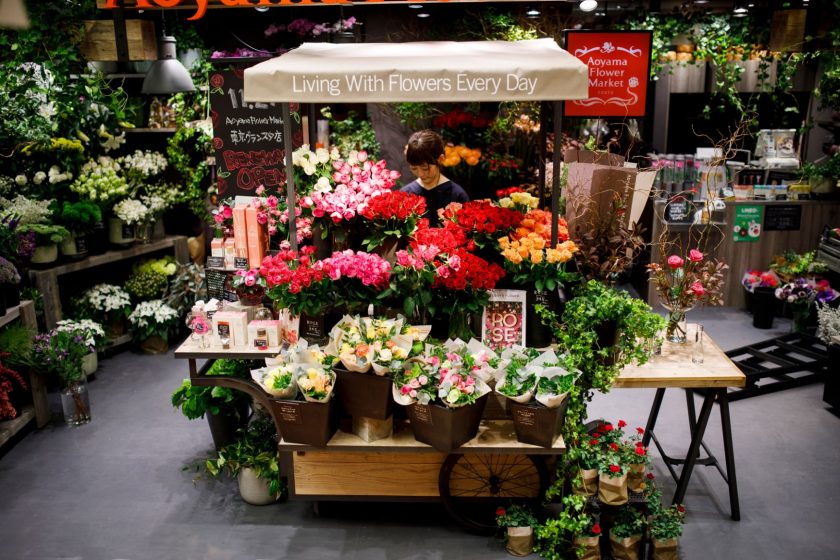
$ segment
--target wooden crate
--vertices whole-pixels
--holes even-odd
[[[97,61],[118,61],[114,22],[114,20],[84,20],[85,30],[85,36],[80,45],[81,52],[86,60]],[[154,22],[143,20],[125,20],[128,43],[129,60],[157,60],[158,53]]]

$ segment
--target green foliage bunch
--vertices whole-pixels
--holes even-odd
[[[180,409],[186,418],[191,420],[201,418],[207,413],[218,415],[223,408],[235,409],[242,403],[250,402],[248,395],[240,391],[221,386],[207,387],[194,386],[189,379],[185,379],[182,384],[171,396],[171,402],[174,407]],[[254,366],[253,362],[246,360],[216,360],[207,371],[207,376],[224,376],[241,378],[245,379],[250,377],[250,369]]]
[[[89,200],[80,200],[76,202],[64,201],[61,210],[59,218],[61,223],[69,230],[78,233],[84,233],[92,231],[96,223],[102,221],[102,214],[98,205]]]
[[[337,146],[341,154],[344,158],[352,151],[365,151],[374,159],[378,159],[382,147],[377,139],[370,119],[359,115],[354,111],[348,112],[346,118],[341,120],[334,118],[328,106],[321,110],[322,115],[328,118],[331,131],[330,136],[331,145]]]
[[[677,539],[682,535],[685,513],[685,508],[680,504],[674,504],[668,507],[663,507],[661,499],[661,492],[651,480],[646,496],[649,516],[648,522],[651,538],[659,540]]]
[[[499,528],[518,527],[536,527],[539,523],[536,517],[531,509],[524,505],[516,504],[512,504],[508,507],[499,507],[496,511],[496,523]]]
[[[549,518],[542,524],[536,527],[534,531],[535,541],[534,551],[547,560],[565,560],[569,558],[569,552],[572,546],[569,536],[575,536],[583,534],[590,526],[590,518],[585,511],[587,501],[585,496],[570,494],[562,498],[562,512],[555,518]]]
[[[148,271],[135,271],[128,277],[125,283],[125,288],[136,300],[143,301],[155,299],[161,297],[168,285],[168,280],[166,276],[150,270]]]
[[[208,185],[209,169],[207,159],[212,153],[212,133],[202,126],[188,127],[184,126],[178,129],[176,133],[169,139],[166,152],[166,157],[170,167],[174,169],[180,177],[179,182],[182,186],[180,198],[174,202],[188,205],[192,213],[203,220],[209,219],[207,207],[207,200],[209,195],[215,192],[215,188]]]
[[[276,429],[272,418],[261,416],[251,421],[241,438],[221,450],[216,459],[208,459],[205,464],[207,470],[214,476],[219,476],[222,472],[226,472],[232,477],[236,477],[243,468],[249,468],[254,470],[257,478],[268,482],[269,495],[276,499],[280,498],[285,492],[285,486],[279,465],[277,453]]]
[[[618,509],[613,526],[610,530],[610,535],[619,538],[625,538],[642,535],[644,531],[645,523],[643,516],[637,509],[630,505],[626,504]]]

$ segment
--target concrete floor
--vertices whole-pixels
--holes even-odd
[[[506,558],[502,546],[490,539],[468,535],[449,522],[441,507],[429,504],[344,504],[323,509],[317,517],[309,503],[294,502],[254,508],[241,502],[235,481],[194,480],[196,472],[182,469],[213,451],[206,421],[188,421],[169,405],[169,395],[186,375],[186,363],[167,356],[146,356],[124,353],[102,362],[96,379],[90,384],[93,423],[75,430],[56,425],[26,435],[0,457],[0,560],[47,559],[115,560],[200,559],[356,559],[361,560]],[[686,497],[688,515],[680,551],[683,559],[840,559],[837,531],[840,526],[840,489],[837,472],[840,461],[840,420],[821,402],[822,385],[813,385],[731,404],[742,521],[730,521],[727,488],[714,469],[698,466]],[[692,311],[689,321],[700,321],[725,350],[787,331],[787,322],[777,320],[778,331],[755,331],[747,314],[732,310]],[[596,398],[590,408],[591,416],[626,420],[631,426],[644,425],[653,395],[653,390],[619,390]],[[673,455],[684,453],[689,439],[683,392],[674,390],[667,392],[656,434]],[[713,412],[706,443],[722,458],[718,411]],[[670,495],[673,487],[659,458],[654,459],[655,471]]]

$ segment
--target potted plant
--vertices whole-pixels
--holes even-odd
[[[247,423],[250,398],[246,393],[225,387],[219,386],[206,387],[193,385],[189,379],[185,379],[182,384],[171,396],[171,402],[174,407],[180,409],[183,415],[190,420],[207,417],[215,448],[218,451],[236,441],[237,431]],[[216,360],[207,371],[207,376],[228,376],[248,379],[252,363],[239,360]]]
[[[110,284],[97,284],[83,292],[74,302],[77,316],[93,320],[102,325],[108,338],[114,339],[124,334],[127,320],[132,310],[131,300],[128,292],[118,286]]]
[[[20,303],[19,289],[19,285],[21,278],[15,266],[8,260],[0,255],[0,318],[6,314],[6,310],[16,306]]]
[[[581,441],[575,446],[570,446],[568,453],[570,462],[578,466],[577,471],[572,482],[572,492],[579,495],[588,497],[596,495],[598,491],[599,469],[599,464],[601,456],[600,443],[596,437],[592,439]]]
[[[205,466],[213,476],[217,476],[223,471],[237,478],[241,497],[247,503],[253,505],[267,505],[273,503],[282,497],[285,489],[277,455],[277,432],[273,421],[270,417],[260,416],[253,419],[237,440],[221,449],[216,459],[207,459]]]
[[[80,320],[61,320],[57,322],[56,330],[60,332],[66,332],[83,337],[84,343],[91,351],[82,358],[82,371],[87,376],[93,375],[98,370],[98,365],[97,348],[102,348],[106,337],[105,332],[101,325],[94,321],[86,319]]]
[[[697,249],[691,249],[686,258],[674,253],[669,255],[667,251],[662,252],[662,262],[648,264],[649,274],[663,306],[668,311],[666,337],[671,343],[686,343],[686,326],[685,321],[686,313],[698,304],[723,305],[722,290],[724,280],[723,273],[729,266],[719,261],[706,259],[705,255]]]
[[[89,200],[83,199],[76,202],[64,201],[59,216],[61,222],[71,234],[60,245],[61,254],[73,260],[79,260],[88,256],[87,236],[102,219],[101,211],[98,205]]]
[[[58,257],[58,245],[71,234],[63,226],[51,224],[27,224],[19,226],[21,233],[25,233],[29,232],[34,233],[36,247],[31,259],[31,264],[37,266],[46,266],[56,261]]]
[[[109,240],[112,245],[121,248],[127,248],[134,244],[136,237],[135,226],[140,224],[149,219],[151,215],[148,207],[142,201],[135,199],[124,199],[113,206],[113,215],[109,220]]]
[[[534,529],[539,523],[532,511],[525,505],[512,504],[506,508],[500,506],[496,511],[496,521],[498,528],[505,531],[503,538],[507,552],[514,556],[521,557],[528,556],[533,552],[534,538]]]
[[[152,270],[134,270],[128,277],[125,282],[125,289],[138,301],[146,301],[161,298],[169,285],[168,277]]]
[[[232,281],[232,285],[235,290],[240,301],[243,305],[250,306],[260,305],[267,287],[266,279],[260,273],[260,269],[251,269],[247,271],[238,270]]]
[[[178,312],[159,299],[141,302],[128,317],[132,332],[132,337],[145,354],[158,354],[167,353],[169,346],[169,337],[179,323]]]
[[[653,551],[652,560],[678,560],[678,540],[682,533],[685,508],[681,505],[675,504],[667,508],[662,508],[658,495],[656,495],[656,505],[651,504],[649,522],[649,528]]]
[[[779,285],[779,278],[773,271],[747,270],[742,279],[742,284],[746,289],[749,306],[753,314],[753,324],[754,328],[767,329],[772,328],[778,305],[778,300],[775,296],[775,290]]]
[[[600,537],[602,533],[602,529],[599,522],[594,517],[588,522],[586,527],[581,534],[575,537],[574,542],[577,549],[577,560],[601,560],[600,547]]]
[[[61,402],[65,423],[69,426],[76,426],[88,423],[91,419],[90,405],[85,373],[82,369],[82,360],[93,351],[81,334],[74,332],[59,331],[55,329],[46,333],[36,335],[32,352],[30,356],[31,365],[41,371],[51,373],[59,381]]]
[[[627,503],[628,499],[627,476],[627,468],[621,462],[621,453],[619,452],[617,444],[612,444],[617,447],[606,452],[602,456],[599,465],[598,497],[601,502],[607,505],[622,505]]]
[[[610,542],[613,558],[617,560],[640,560],[640,546],[644,529],[644,519],[638,510],[629,505],[624,505],[617,511],[613,525],[610,529]]]

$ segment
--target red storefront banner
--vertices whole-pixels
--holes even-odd
[[[565,49],[586,64],[589,70],[589,99],[564,102],[564,115],[571,117],[645,117],[649,75],[652,31],[609,32],[591,31],[569,31],[565,32]]]

